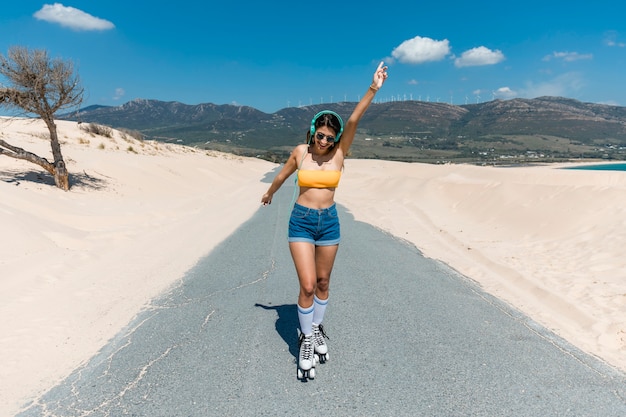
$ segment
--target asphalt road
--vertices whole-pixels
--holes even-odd
[[[315,380],[303,382],[296,379],[297,335],[296,301],[298,285],[286,240],[286,229],[292,190],[287,183],[269,207],[260,207],[255,216],[196,265],[176,288],[156,300],[100,351],[99,355],[29,406],[20,416],[111,416],[447,416],[555,416],[626,417],[626,375],[585,354],[519,312],[481,291],[474,283],[438,262],[424,258],[414,246],[355,220],[340,207],[343,239],[331,281],[331,297],[325,320],[331,360],[318,366]]]

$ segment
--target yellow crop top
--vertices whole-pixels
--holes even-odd
[[[321,188],[334,188],[338,187],[341,175],[341,171],[337,170],[304,170],[300,169],[297,174],[297,182],[300,187]]]

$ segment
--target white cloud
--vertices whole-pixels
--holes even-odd
[[[118,100],[122,98],[125,94],[125,90],[122,88],[116,88],[115,91],[113,98],[113,100]]]
[[[593,54],[580,54],[577,52],[558,52],[554,51],[553,54],[545,56],[542,61],[550,61],[552,58],[556,59],[560,59],[566,62],[571,62],[581,60],[593,59]]]
[[[576,72],[569,72],[556,77],[550,80],[536,84],[532,82],[528,82],[523,90],[522,89],[521,95],[525,97],[532,98],[544,96],[557,96],[568,97],[572,96],[584,86],[584,81],[580,73]]]
[[[449,42],[447,39],[439,41],[424,37],[416,36],[416,37],[403,42],[392,51],[392,57],[402,63],[414,64],[418,64],[435,61],[439,61],[445,58],[450,52]]]
[[[51,5],[47,4],[33,15],[36,19],[58,24],[71,29],[88,31],[91,30],[107,30],[115,27],[112,23],[106,20],[95,17],[78,9],[71,7],[67,7],[59,3],[56,3]]]
[[[605,37],[604,42],[607,46],[612,47],[626,47],[626,43],[617,40],[618,36],[619,36],[618,32],[614,31],[609,31],[605,33]]]
[[[500,87],[502,88],[498,88],[493,94],[494,96],[498,98],[507,99],[513,98],[517,96],[517,92],[516,92],[512,90],[508,87]]]
[[[479,66],[490,65],[496,64],[504,60],[505,58],[504,54],[499,50],[493,51],[483,46],[473,48],[462,53],[461,57],[455,59],[455,67]]]

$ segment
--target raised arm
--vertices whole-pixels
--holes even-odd
[[[346,123],[339,145],[345,155],[346,155],[354,139],[359,121],[371,103],[377,91],[381,88],[388,76],[387,67],[381,61],[373,76],[372,84],[369,87],[362,98],[353,111]]]

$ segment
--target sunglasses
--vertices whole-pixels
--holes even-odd
[[[319,132],[317,132],[315,136],[317,140],[321,141],[325,139],[329,143],[335,143],[335,137],[330,135],[324,135],[323,133]]]

